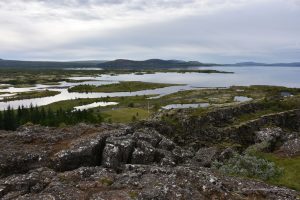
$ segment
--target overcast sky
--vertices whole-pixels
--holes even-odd
[[[151,58],[195,60],[206,62],[229,63],[245,61],[284,62],[300,61],[300,0],[0,0],[0,58],[7,59],[38,60],[88,60],[92,59],[105,60],[120,58],[135,59],[139,60]]]

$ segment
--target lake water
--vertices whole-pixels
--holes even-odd
[[[175,109],[190,108],[203,108],[208,107],[211,105],[208,103],[200,103],[198,104],[172,104],[162,107],[163,109],[167,109],[167,110],[171,109]]]
[[[102,107],[113,105],[117,105],[119,103],[115,102],[95,102],[93,103],[81,106],[74,107],[75,110],[87,110],[92,108],[99,107],[99,106]]]
[[[253,99],[248,97],[242,96],[235,96],[234,99],[234,101],[241,102],[245,102],[253,100]]]
[[[155,98],[182,90],[187,90],[195,88],[224,87],[229,87],[235,85],[239,86],[260,85],[271,85],[291,87],[295,87],[300,88],[300,67],[252,67],[197,67],[193,69],[211,69],[234,72],[233,74],[221,74],[189,73],[164,73],[146,74],[142,75],[136,74],[107,75],[103,75],[96,77],[72,77],[73,80],[82,80],[82,83],[72,83],[62,82],[56,86],[35,85],[35,87],[25,88],[17,88],[11,87],[7,89],[0,89],[0,92],[6,92],[10,93],[21,92],[45,89],[60,91],[61,93],[55,96],[34,99],[5,102],[0,102],[0,110],[6,109],[8,105],[16,108],[21,105],[28,106],[31,104],[39,106],[45,105],[59,101],[80,98],[92,98],[124,96],[147,95],[158,95]],[[138,81],[163,83],[186,84],[181,86],[175,86],[151,90],[147,90],[135,92],[99,93],[69,93],[67,88],[81,84],[85,84],[98,85],[116,83],[120,81]]]

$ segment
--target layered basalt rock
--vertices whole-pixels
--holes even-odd
[[[136,165],[126,164],[122,172],[118,173],[111,169],[100,167],[82,167],[75,170],[63,172],[59,173],[47,168],[41,168],[29,171],[28,173],[19,175],[13,175],[0,180],[2,194],[1,199],[5,200],[8,199],[31,200],[40,199],[76,200],[89,199],[93,200],[100,199],[107,199],[111,200],[118,199],[145,199],[149,200],[154,199],[187,199],[191,200],[206,199],[291,199],[297,199],[298,192],[287,189],[268,185],[261,182],[246,180],[238,178],[220,176],[205,168],[194,167],[188,165],[172,167],[166,167],[146,165]]]
[[[163,199],[297,199],[300,194],[296,191],[280,187],[271,186],[262,182],[234,177],[228,177],[221,175],[209,168],[213,161],[224,161],[240,150],[233,147],[223,147],[219,145],[210,145],[229,139],[242,145],[246,149],[255,144],[266,143],[271,144],[267,149],[271,151],[279,151],[291,156],[298,155],[299,151],[299,111],[296,110],[265,116],[238,126],[229,128],[220,126],[196,126],[203,123],[183,118],[182,124],[186,124],[187,138],[183,145],[173,140],[173,136],[178,133],[175,127],[159,120],[141,122],[130,125],[104,124],[95,126],[82,124],[65,128],[50,128],[38,126],[25,126],[14,132],[0,131],[0,199],[6,199]],[[215,115],[219,120],[227,118],[222,114],[215,113],[206,119],[212,120]],[[195,142],[201,142],[204,146],[195,148]],[[275,127],[264,127],[271,122]],[[290,131],[283,128],[288,126]],[[203,131],[207,131],[204,137]]]
[[[298,109],[264,115],[255,119],[235,124],[236,121],[241,115],[246,114],[254,113],[258,111],[262,108],[262,105],[258,103],[247,103],[227,108],[215,109],[199,116],[191,115],[189,110],[164,111],[154,118],[151,122],[147,122],[145,125],[155,128],[158,132],[171,138],[178,144],[182,146],[192,146],[196,151],[200,148],[207,147],[224,142],[236,143],[241,145],[245,148],[256,143],[256,132],[260,130],[263,127],[279,127],[283,129],[288,129],[295,132],[300,132],[300,110]],[[158,118],[162,116],[167,116],[175,123],[166,125]],[[169,128],[163,129],[164,125]]]

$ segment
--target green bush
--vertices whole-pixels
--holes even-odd
[[[132,102],[131,101],[128,105],[128,107],[134,108],[132,107],[134,107],[134,103]]]
[[[282,174],[282,169],[276,167],[274,163],[263,159],[248,155],[243,155],[235,154],[233,157],[223,163],[217,161],[213,162],[212,167],[217,170],[224,174],[242,176],[252,178],[256,178],[264,180],[268,180],[271,178],[277,177]]]

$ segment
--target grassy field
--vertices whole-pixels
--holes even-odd
[[[57,102],[44,106],[43,106],[46,110],[50,108],[55,111],[60,109],[67,110],[73,110],[74,107],[89,104],[96,102],[118,102],[119,104],[114,106],[100,107],[92,108],[94,115],[102,115],[105,121],[122,123],[126,123],[147,118],[154,110],[152,103],[150,103],[150,111],[148,114],[148,106],[147,102],[150,100],[146,100],[151,96],[134,96],[132,97],[115,97],[107,98],[109,97],[102,98],[80,99],[68,100]]]
[[[14,86],[21,87],[30,87],[39,84],[52,85],[59,84],[59,82],[63,81],[67,81],[69,77],[80,76],[94,76],[100,73],[98,72],[100,71],[92,71],[94,70],[89,71],[81,70],[83,71],[71,70],[45,70],[47,69],[41,70],[18,69],[0,69],[0,84],[10,84]]]
[[[56,91],[42,90],[44,91],[34,91],[18,93],[16,95],[8,97],[4,97],[2,101],[7,101],[20,100],[25,99],[40,98],[45,97],[54,96],[58,94],[60,94],[60,92]]]
[[[126,123],[135,121],[145,119],[149,117],[151,113],[144,109],[138,108],[119,108],[121,109],[110,110],[102,112],[104,113],[105,120],[109,122],[109,121],[113,122],[122,123]]]
[[[284,186],[300,191],[300,156],[289,158],[280,157],[274,154],[270,153],[265,153],[259,152],[255,155],[261,158],[263,158],[269,161],[273,162],[279,167],[283,169],[283,174],[280,176],[276,178],[269,180],[269,183],[281,186]]]
[[[118,102],[119,104],[115,106],[102,107],[98,107],[102,110],[114,108],[118,108],[122,107],[122,108],[126,107],[145,108],[146,108],[147,102],[147,98],[152,97],[150,96],[134,96],[130,97],[113,97],[93,98],[76,99],[61,101],[57,102],[44,106],[46,108],[50,108],[54,110],[57,110],[61,108],[65,110],[70,110],[77,106],[80,106],[93,103],[96,102]],[[97,109],[99,108],[95,108],[93,109]]]
[[[7,85],[0,85],[0,89],[6,89],[10,87]]]
[[[108,93],[115,92],[131,92],[144,90],[151,89],[161,88],[166,87],[173,86],[176,84],[172,84],[152,83],[144,82],[134,81],[126,81],[118,83],[113,84],[97,86],[91,85],[78,85],[67,90],[70,92],[104,92]]]

